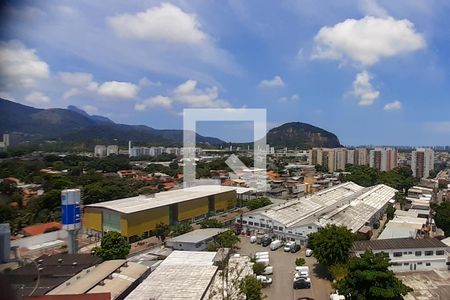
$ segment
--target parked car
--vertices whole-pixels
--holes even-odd
[[[257,261],[255,262],[259,263],[263,263],[265,267],[266,265],[266,268],[269,264],[269,258],[260,258],[255,260]]]
[[[300,245],[296,243],[294,243],[291,247],[290,251],[291,253],[295,253],[297,252],[301,249],[301,245]]]
[[[309,282],[311,281],[308,273],[305,274],[301,273],[296,273],[294,276],[294,281],[300,279],[298,278],[303,278],[305,281]]]
[[[269,275],[273,274],[273,266],[267,266],[264,270],[263,275]]]
[[[272,240],[270,237],[265,237],[261,239],[261,245],[264,247],[266,247],[271,244]]]
[[[270,247],[271,250],[274,251],[276,250],[282,246],[282,241],[280,240],[275,240],[271,242]]]
[[[309,257],[313,255],[313,250],[311,249],[306,249],[305,255],[307,256],[305,257]]]
[[[305,279],[301,278],[299,278],[293,282],[293,288],[296,289],[306,289],[311,287],[311,283],[306,281]]]
[[[250,239],[250,243],[256,243],[257,241],[257,237],[255,236],[251,236]]]
[[[294,241],[290,241],[286,243],[283,249],[286,252],[290,252],[293,245],[295,245],[295,242]]]
[[[272,278],[270,278],[266,276],[262,275],[258,275],[257,277],[256,275],[257,280],[258,280],[264,285],[271,284],[272,282]]]

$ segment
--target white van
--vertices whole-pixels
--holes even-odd
[[[269,258],[259,258],[261,259],[256,259],[256,263],[263,263],[266,268],[269,264]]]
[[[270,244],[270,248],[272,251],[276,250],[282,246],[282,241],[280,240],[275,240]]]
[[[255,256],[260,256],[269,255],[269,252],[267,251],[263,251],[261,252],[257,252],[256,251]]]
[[[255,236],[251,236],[250,239],[250,243],[256,243],[257,239],[257,237]]]
[[[255,255],[255,259],[257,259],[255,260],[265,258],[269,259],[269,254],[262,254],[258,255]]]

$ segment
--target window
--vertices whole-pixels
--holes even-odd
[[[308,226],[308,229],[312,229],[312,226]]]
[[[426,263],[426,266],[431,266],[431,263]]]
[[[432,256],[433,255],[433,251],[425,251],[425,256]]]
[[[407,252],[403,252],[404,255],[407,255],[409,253]]]
[[[237,219],[237,223],[241,223],[241,220],[239,219]]]
[[[415,251],[415,256],[421,256],[422,254],[422,252],[420,251]]]
[[[404,263],[405,266],[408,266],[410,264],[408,263]]]
[[[259,226],[259,223],[254,223],[254,226]]]
[[[261,227],[264,228],[266,227],[266,225],[262,223],[261,222]]]
[[[288,231],[288,233],[292,233],[292,231]]]
[[[418,262],[417,265],[422,265],[423,263],[422,262]]]
[[[412,254],[412,251],[408,251],[408,255]]]
[[[444,250],[436,250],[436,253],[434,254],[439,255],[444,255],[445,251],[444,253]]]
[[[249,225],[253,225],[253,222],[248,222]]]
[[[401,257],[402,256],[402,252],[394,252],[393,255],[395,257]]]
[[[249,218],[253,219],[253,216],[249,216]]]
[[[263,222],[266,220],[261,218],[260,221]]]
[[[247,221],[245,220],[242,221],[243,224],[247,224]]]
[[[396,262],[392,263],[393,266],[400,266],[403,264]]]
[[[275,230],[278,230],[278,227],[277,226],[273,226],[274,231]]]

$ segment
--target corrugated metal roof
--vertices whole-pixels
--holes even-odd
[[[428,248],[444,248],[449,247],[439,240],[435,239],[422,239],[400,238],[395,239],[372,240],[362,241],[355,241],[352,246],[353,251],[377,250],[400,249]]]

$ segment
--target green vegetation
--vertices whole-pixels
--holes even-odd
[[[209,243],[208,246],[207,250],[210,251],[216,251],[221,248],[228,248],[232,249],[233,248],[240,242],[240,239],[233,231],[229,230],[218,235],[213,242]]]
[[[388,256],[382,253],[374,254],[368,251],[360,257],[351,258],[347,265],[347,273],[344,278],[338,281],[336,286],[340,293],[348,299],[403,299],[403,296],[413,289],[403,284],[388,267],[391,265]]]
[[[354,237],[352,233],[345,227],[331,224],[308,236],[309,240],[308,241],[309,247],[314,251],[314,255],[320,263],[329,267],[336,264],[346,263],[349,257],[350,251]]]
[[[273,203],[268,198],[264,197],[259,197],[257,198],[256,198],[248,200],[245,201],[245,206],[247,206],[250,210],[254,210],[271,204]]]
[[[296,266],[301,266],[305,265],[306,262],[304,258],[298,257],[300,258],[296,258],[295,263]]]
[[[445,233],[446,236],[450,236],[450,202],[443,202],[439,205],[435,205],[433,208],[435,211],[435,220],[437,227],[441,228]]]
[[[101,242],[101,246],[93,249],[93,254],[100,257],[104,260],[125,259],[129,253],[131,248],[130,244],[117,232],[113,231],[109,231],[102,237]]]
[[[193,230],[192,226],[189,224],[175,224],[177,225],[170,226],[170,235],[173,237],[184,234]]]
[[[169,234],[170,232],[170,226],[161,222],[161,223],[156,224],[155,231],[155,236],[161,240],[161,242],[164,242],[166,238]]]
[[[224,226],[223,224],[216,219],[208,219],[199,223],[202,229],[203,228],[223,228]]]
[[[388,205],[387,209],[386,207],[386,212],[387,218],[388,220],[392,220],[394,217],[396,209],[395,209],[393,205]]]
[[[402,193],[407,193],[407,190],[415,184],[415,180],[412,175],[412,171],[409,167],[405,166],[399,166],[390,171],[386,172],[377,170],[373,168],[367,166],[363,166],[347,165],[346,171],[352,173],[345,175],[341,176],[342,181],[352,181],[359,185],[367,187],[372,186],[378,184],[385,184],[394,188],[398,190]]]
[[[342,264],[336,264],[334,265],[329,267],[328,270],[333,280],[339,281],[344,279],[348,274],[348,271],[346,265]]]
[[[247,275],[242,281],[240,285],[240,289],[243,294],[245,295],[247,300],[259,300],[263,299],[262,291],[262,285],[260,281],[256,279],[256,277],[251,275]]]
[[[315,165],[315,168],[316,172],[327,173],[328,173],[328,168],[325,166],[319,165]]]
[[[253,264],[253,272],[257,275],[261,275],[263,274],[265,269],[265,265],[261,262],[257,262]]]

